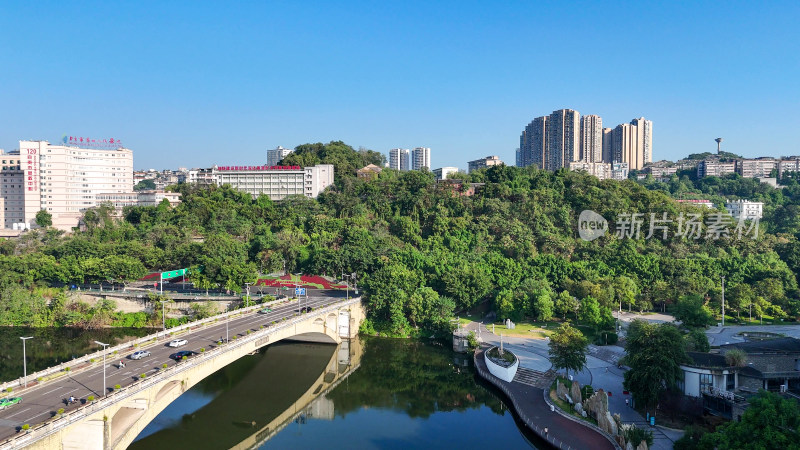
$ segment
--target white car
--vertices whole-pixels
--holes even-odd
[[[137,360],[141,359],[145,357],[149,357],[151,355],[149,351],[143,350],[142,350],[134,352],[131,356],[131,359],[136,360]]]
[[[189,342],[185,339],[175,339],[177,340],[172,340],[168,345],[171,347],[179,347],[187,344]]]

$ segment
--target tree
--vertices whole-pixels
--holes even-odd
[[[581,323],[594,327],[595,327],[601,322],[601,316],[599,304],[593,297],[586,297],[581,301],[579,315]]]
[[[746,363],[747,357],[746,352],[738,348],[734,348],[726,352],[724,356],[725,356],[726,363],[733,367],[744,367]]]
[[[707,337],[704,332],[700,329],[694,328],[687,334],[684,337],[687,351],[704,352],[710,352],[710,345]]]
[[[701,444],[706,448],[714,448],[722,450],[747,448],[752,449],[781,449],[798,448],[798,435],[800,435],[800,408],[795,400],[785,399],[776,394],[761,390],[758,395],[749,399],[750,406],[746,410],[739,421],[733,420],[722,425],[713,433],[706,433],[701,440]]]
[[[685,295],[679,299],[674,309],[673,313],[676,319],[681,321],[684,326],[689,327],[704,327],[712,323],[713,319],[713,315],[709,308],[705,304],[704,299],[698,295]]]
[[[41,227],[45,228],[51,226],[52,226],[52,216],[49,212],[44,209],[42,209],[36,213],[35,220],[37,224]]]
[[[156,185],[154,180],[152,179],[146,179],[141,181],[134,186],[134,191],[143,190],[152,190],[156,189]]]
[[[561,314],[563,319],[565,319],[568,313],[577,313],[578,307],[578,302],[576,298],[571,295],[568,291],[564,290],[558,294],[555,304],[556,311]]]
[[[553,315],[554,304],[550,297],[549,293],[543,293],[534,298],[534,308],[536,312],[537,320],[542,321],[546,321],[551,319]]]
[[[570,369],[576,372],[582,371],[586,364],[586,353],[588,345],[588,341],[578,329],[571,327],[568,323],[564,323],[550,336],[550,340],[548,344],[551,363],[558,369],[565,369],[568,375]]]
[[[655,404],[661,392],[675,387],[678,377],[682,375],[680,364],[689,362],[681,332],[672,324],[652,324],[640,319],[633,320],[628,329],[626,348],[626,354],[623,358],[622,363],[630,367],[630,371],[625,372],[623,386],[632,393],[635,401],[646,408]]]

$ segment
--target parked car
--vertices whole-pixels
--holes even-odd
[[[174,339],[176,340],[172,340],[168,345],[171,347],[179,347],[187,344],[189,342],[185,339]]]
[[[183,359],[183,357],[190,357],[196,354],[196,352],[192,351],[180,351],[170,355],[170,358],[179,361]]]
[[[264,314],[272,312],[271,308],[267,307],[264,308],[258,311],[259,313]]]
[[[133,353],[130,358],[134,360],[138,360],[147,357],[151,356],[150,352],[146,350],[141,350]]]
[[[7,408],[15,405],[22,402],[22,398],[20,397],[7,397],[9,398],[4,398],[0,399],[0,410],[3,410]]]

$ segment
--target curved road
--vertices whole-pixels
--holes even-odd
[[[103,362],[73,372],[54,380],[42,383],[21,393],[23,400],[20,404],[0,411],[0,441],[14,435],[23,424],[34,425],[45,421],[53,416],[60,407],[67,411],[78,407],[78,404],[67,405],[65,400],[72,396],[78,398],[82,404],[90,394],[97,397],[103,396]],[[169,338],[135,350],[150,350],[151,356],[138,360],[129,359],[134,350],[106,358],[105,367],[107,390],[117,384],[124,386],[131,384],[143,373],[150,375],[165,363],[171,366],[177,362],[169,357],[177,351],[187,350],[199,352],[201,348],[210,349],[220,339],[226,337],[226,321],[221,321],[215,324],[204,326],[196,330],[188,330]],[[317,295],[312,294],[299,302],[295,300],[272,306],[272,312],[265,314],[255,312],[231,319],[227,322],[227,331],[231,339],[237,334],[244,335],[248,329],[258,329],[260,325],[268,326],[274,321],[297,314],[299,308],[309,306],[315,309],[326,306],[341,300],[345,295],[336,291],[323,291],[329,296]],[[168,343],[172,338],[189,340],[187,344],[178,348],[169,347]],[[120,361],[124,361],[124,367],[120,369]]]

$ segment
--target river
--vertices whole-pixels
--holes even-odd
[[[546,448],[535,436],[523,431],[498,394],[478,380],[469,357],[452,352],[447,343],[379,338],[362,338],[340,346],[308,343],[278,342],[234,362],[201,381],[164,409],[140,434],[130,447],[134,450],[155,449],[222,449],[226,448],[295,449],[301,448],[352,449],[491,448]],[[5,380],[19,377],[22,356],[20,335],[34,335],[28,342],[28,373],[91,351],[94,339],[112,344],[144,334],[149,330],[110,329],[89,332],[63,329],[32,330],[0,329],[0,341],[6,349],[19,347],[19,351],[4,352],[0,360],[0,372]]]

